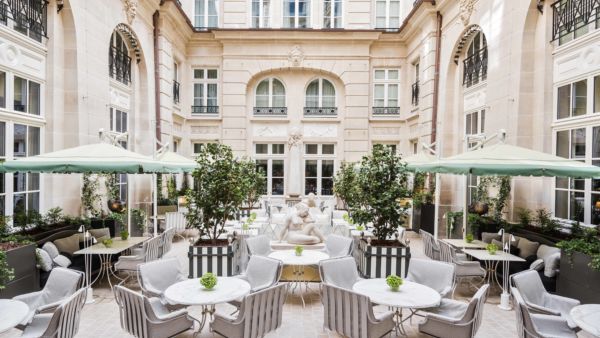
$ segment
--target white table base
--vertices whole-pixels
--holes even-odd
[[[305,274],[305,265],[289,265],[292,269],[292,281],[288,282],[289,287],[294,295],[297,288],[300,297],[302,301],[303,307],[305,307],[305,303],[304,294],[302,291],[302,285],[304,282],[305,292],[308,292],[309,288],[308,285],[308,281],[304,278]]]

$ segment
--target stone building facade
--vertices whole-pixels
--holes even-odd
[[[596,88],[598,37],[595,18],[584,29],[579,23],[571,31],[570,20],[564,18],[559,40],[553,26],[564,14],[560,6],[573,6],[583,1],[503,0],[167,0],[157,1],[125,0],[50,0],[44,7],[46,17],[41,42],[6,25],[0,25],[0,67],[6,71],[6,108],[0,110],[6,124],[5,143],[13,139],[15,147],[6,147],[4,157],[20,156],[9,148],[19,149],[16,135],[25,130],[27,140],[34,139],[39,127],[39,147],[29,146],[28,155],[97,141],[99,128],[128,133],[127,149],[151,155],[155,137],[183,155],[192,157],[205,143],[220,142],[231,146],[237,155],[252,157],[268,172],[268,194],[274,197],[313,192],[326,198],[331,195],[332,176],[343,161],[357,161],[377,143],[390,145],[405,156],[421,151],[422,145],[434,143],[444,157],[468,150],[467,135],[493,134],[504,128],[509,143],[564,156],[564,140],[578,139],[562,131],[585,129],[585,151],[577,140],[572,157],[595,163],[600,157],[595,155]],[[594,223],[595,181],[556,182],[552,179],[514,179],[509,219],[517,206],[545,207],[568,219],[573,205],[584,204],[584,222]],[[43,210],[58,205],[73,213],[79,210],[80,177],[43,175],[36,190],[25,190],[40,195],[37,207]],[[16,111],[12,102],[12,73],[40,82],[39,115]],[[463,179],[443,175],[442,210],[457,210],[461,204]],[[149,202],[149,177],[122,178],[122,191],[135,184],[134,204]],[[4,189],[5,213],[12,214],[19,190],[13,185],[23,183],[6,173]],[[571,92],[573,104],[567,108],[557,106],[558,98]],[[586,107],[581,107],[583,90],[586,94]]]

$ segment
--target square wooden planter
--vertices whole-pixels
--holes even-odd
[[[363,240],[359,240],[356,248],[357,252],[355,256],[360,274],[365,278],[384,278],[391,274],[405,277],[407,272],[410,259],[410,247],[404,246],[393,247],[381,246],[372,246]]]
[[[198,278],[207,272],[211,272],[219,276],[232,276],[240,273],[237,251],[238,253],[238,240],[227,246],[190,246],[188,251],[189,271],[189,278]]]

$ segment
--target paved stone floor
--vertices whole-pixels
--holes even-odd
[[[323,330],[323,310],[319,297],[317,285],[313,285],[312,290],[305,298],[307,303],[304,309],[298,296],[289,295],[284,308],[282,327],[265,337],[269,338],[277,337],[288,338],[298,338],[302,337],[311,338],[342,337],[337,334]],[[107,285],[101,285],[94,288],[95,303],[85,306],[82,314],[78,337],[102,338],[107,337],[130,337],[120,327],[118,310]],[[497,306],[499,300],[497,290],[490,298],[485,306],[482,325],[476,337],[496,338],[517,337],[514,311],[501,311]],[[187,241],[180,241],[175,243],[174,247],[168,256],[178,256],[183,267],[187,267]],[[423,257],[421,241],[415,233],[410,233],[412,257]],[[416,317],[407,328],[408,337],[430,337],[417,332],[417,324],[421,319]],[[459,289],[455,295],[456,299],[469,299],[473,292],[466,290]],[[16,329],[0,335],[0,338],[19,337],[21,332]],[[199,337],[219,337],[209,332],[207,324]],[[232,306],[217,306],[217,311],[231,312]],[[191,308],[190,313],[199,317],[199,312],[197,308]],[[189,331],[176,337],[191,337],[193,332]],[[579,337],[592,338],[580,333]]]

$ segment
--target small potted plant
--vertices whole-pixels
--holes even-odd
[[[295,250],[296,257],[297,256],[301,256],[303,252],[303,246],[299,245],[297,246],[296,246],[294,250]]]
[[[120,233],[121,240],[125,241],[126,240],[127,240],[129,236],[129,232],[126,230],[122,230]]]
[[[112,247],[113,241],[113,240],[109,238],[110,239],[106,239],[102,241],[102,244],[107,248],[108,248]]]
[[[389,286],[392,291],[396,292],[400,289],[399,288],[403,283],[403,279],[400,277],[394,274],[392,274],[387,276],[386,281],[387,285]]]
[[[217,278],[213,273],[210,272],[204,273],[200,279],[200,284],[207,290],[211,290],[216,286],[217,282]]]
[[[474,239],[474,237],[472,233],[470,233],[465,236],[465,242],[468,243],[472,243]]]
[[[249,230],[250,225],[252,225],[256,219],[257,215],[257,214],[253,212],[250,215],[246,220],[246,221],[242,223],[242,230],[246,231]]]
[[[496,244],[492,243],[491,243],[486,246],[486,249],[490,255],[495,255],[497,250],[498,250],[498,246]]]

